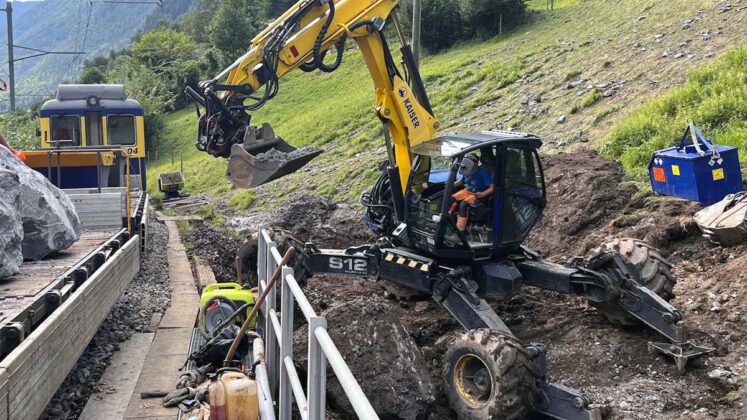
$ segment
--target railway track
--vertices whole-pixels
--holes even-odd
[[[113,306],[139,270],[141,253],[144,249],[147,236],[147,194],[138,193],[130,197],[133,201],[129,221],[123,217],[124,226],[115,224],[108,228],[87,229],[76,243],[70,248],[42,261],[25,262],[17,275],[0,280],[0,420],[38,418]]]

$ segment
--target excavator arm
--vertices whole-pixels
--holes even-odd
[[[266,126],[259,129],[251,126],[251,112],[260,108],[278,93],[280,79],[295,70],[332,72],[342,64],[348,39],[355,40],[367,66],[375,87],[375,113],[383,124],[389,160],[388,172],[393,195],[401,197],[410,169],[412,158],[410,148],[433,137],[440,124],[434,117],[410,49],[397,23],[394,10],[398,0],[303,0],[298,2],[253,39],[247,52],[214,78],[200,83],[198,91],[187,87],[187,92],[198,105],[199,124],[197,148],[214,156],[230,158],[228,178],[238,187],[253,187],[296,171],[320,152],[313,149],[296,150]],[[401,44],[403,70],[398,68],[389,49],[384,31],[388,22],[393,23]],[[327,110],[339,113],[345,110]],[[334,53],[336,59],[327,58]]]

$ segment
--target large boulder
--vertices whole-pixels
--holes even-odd
[[[20,182],[21,197],[20,208],[24,235],[22,245],[23,259],[38,260],[54,252],[66,249],[79,239],[82,230],[82,226],[69,197],[57,188],[38,172],[28,167],[18,159],[6,148],[0,146],[0,168],[10,171],[18,175]]]
[[[18,273],[23,260],[22,249],[23,232],[21,220],[20,207],[20,200],[21,190],[19,176],[13,172],[2,169],[0,169],[0,278],[6,277]]]
[[[382,418],[418,419],[427,417],[429,407],[434,402],[436,389],[422,353],[396,316],[389,303],[379,298],[357,298],[324,311],[321,315],[327,319],[329,334],[377,413]],[[327,398],[331,407],[345,418],[357,418],[339,382],[335,379],[332,369],[328,365],[327,374],[328,379]],[[296,331],[294,343],[295,357],[301,367],[306,368],[308,328],[305,326]]]

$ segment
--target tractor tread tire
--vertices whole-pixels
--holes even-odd
[[[443,375],[444,379],[444,389],[451,407],[456,413],[459,419],[523,419],[532,411],[532,400],[537,388],[538,372],[531,356],[517,338],[503,332],[482,328],[468,331],[453,341],[444,357]],[[469,405],[459,394],[454,376],[457,363],[466,353],[478,356],[487,364],[494,383],[493,391],[488,401],[478,406]]]
[[[637,270],[639,277],[639,282],[668,302],[675,297],[673,289],[677,282],[671,273],[672,264],[666,260],[658,249],[641,240],[629,238],[621,238],[607,242],[591,251],[593,255],[606,251],[615,251],[619,253],[625,262]],[[639,320],[630,315],[616,302],[604,302],[593,304],[601,314],[605,316],[610,322],[624,326],[632,326],[642,324]]]

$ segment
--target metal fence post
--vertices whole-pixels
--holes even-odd
[[[291,268],[286,266],[282,268],[281,285],[281,325],[280,370],[280,381],[279,408],[280,420],[291,420],[292,416],[292,390],[290,380],[285,366],[285,361],[286,357],[293,357],[293,314],[294,298],[286,279],[288,275],[293,276],[295,271]],[[303,406],[298,408],[303,411]]]
[[[326,417],[326,358],[314,333],[315,330],[320,327],[326,329],[327,325],[326,319],[322,317],[312,317],[309,321],[308,363],[307,394],[308,394],[309,420],[324,420]]]
[[[265,353],[268,370],[268,376],[270,384],[270,388],[273,394],[276,392],[278,383],[278,374],[277,343],[276,332],[272,323],[272,319],[269,313],[276,308],[276,301],[277,287],[273,286],[268,290],[267,297],[265,301],[265,314],[266,312],[265,327],[266,336],[265,345],[266,349]],[[271,251],[277,244],[273,241],[266,244],[266,252],[267,270],[265,276],[268,282],[278,265]]]

